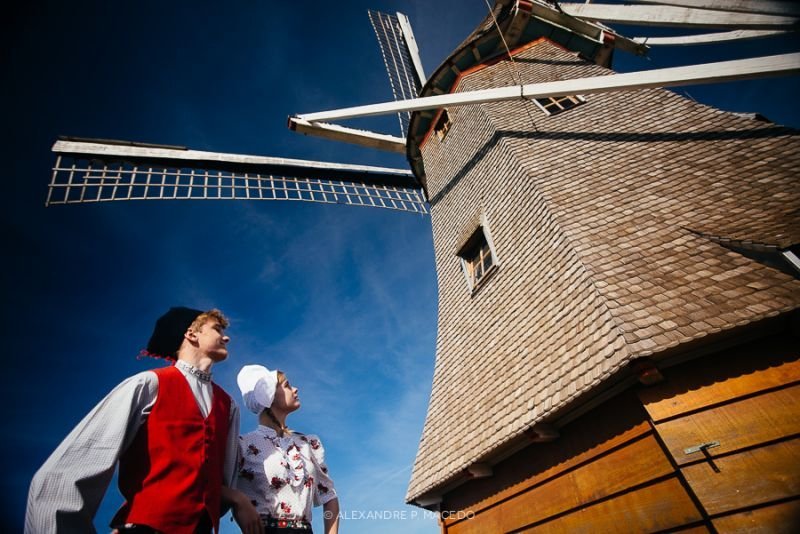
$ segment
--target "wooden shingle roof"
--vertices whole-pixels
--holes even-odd
[[[546,116],[531,102],[519,101],[450,109],[452,126],[444,143],[431,137],[422,150],[431,205],[440,293],[439,332],[436,363],[428,414],[407,496],[409,502],[435,492],[462,475],[473,463],[488,461],[521,440],[530,427],[572,409],[614,380],[630,361],[646,356],[654,359],[696,341],[790,311],[800,306],[800,280],[746,251],[775,252],[800,243],[800,131],[710,108],[663,89],[590,95],[586,103],[560,115]],[[452,255],[478,210],[489,221],[500,261],[499,272],[475,295],[469,295]],[[611,71],[590,63],[545,39],[518,54],[515,65],[527,83],[607,74]],[[495,87],[509,66],[499,62],[462,78],[456,92]]]

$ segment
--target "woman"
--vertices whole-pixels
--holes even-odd
[[[254,431],[240,437],[241,457],[237,488],[249,497],[260,514],[267,534],[311,534],[311,510],[314,505],[324,505],[325,534],[338,534],[339,503],[333,484],[324,461],[324,450],[318,437],[290,431],[285,425],[286,417],[300,407],[297,391],[280,371],[271,371],[260,365],[246,365],[240,372],[237,379],[246,407],[259,416],[259,427]]]

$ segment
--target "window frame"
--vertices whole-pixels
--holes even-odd
[[[440,142],[443,142],[447,135],[452,125],[452,120],[451,122],[450,116],[446,108],[442,108],[442,109],[436,120],[434,124],[433,130]]]
[[[530,99],[540,110],[548,116],[556,115],[568,111],[585,103],[586,103],[586,98],[581,95],[566,95],[562,96],[556,97],[532,98]],[[559,103],[565,99],[569,99],[574,102],[574,105],[568,108],[561,107]],[[546,106],[551,104],[554,104],[560,108],[555,111],[549,110]],[[548,100],[551,101],[547,104],[541,103],[540,100]]]
[[[492,276],[498,269],[500,265],[486,217],[482,213],[480,222],[461,245],[456,254],[459,259],[461,270],[471,296],[474,295]],[[476,270],[481,270],[479,278],[474,277]],[[490,259],[490,264],[486,267],[485,262]]]

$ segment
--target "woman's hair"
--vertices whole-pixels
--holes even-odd
[[[280,424],[280,423],[269,407],[264,409],[262,413],[265,413],[274,424],[276,428],[284,435],[292,435],[292,430],[285,426]],[[286,382],[286,375],[281,371],[277,369],[277,377],[279,386],[285,382]]]

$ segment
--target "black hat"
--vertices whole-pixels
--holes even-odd
[[[181,345],[185,333],[194,321],[204,311],[183,307],[172,307],[169,311],[160,317],[156,322],[153,332],[147,345],[146,351],[149,355],[169,359],[177,359],[177,352]]]

